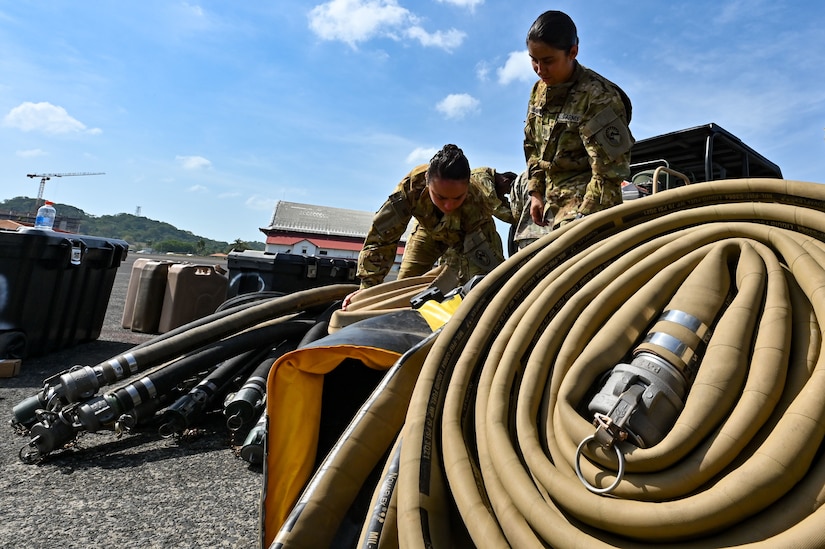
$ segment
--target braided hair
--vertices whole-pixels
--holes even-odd
[[[453,144],[447,144],[431,158],[427,172],[428,179],[435,177],[440,179],[459,180],[468,180],[470,177],[470,167],[469,162],[460,148]]]

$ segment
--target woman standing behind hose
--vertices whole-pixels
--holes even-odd
[[[621,182],[629,176],[630,149],[634,141],[628,127],[631,116],[631,101],[619,87],[595,72],[577,63],[578,39],[576,26],[569,16],[559,11],[546,11],[529,28],[526,43],[533,68],[540,79],[532,88],[525,126],[524,150],[527,162],[527,188],[530,216],[537,225],[557,227],[578,217],[621,203]]]

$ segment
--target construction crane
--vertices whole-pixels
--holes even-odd
[[[27,177],[32,178],[41,178],[37,199],[35,206],[35,211],[40,205],[43,197],[45,186],[45,182],[53,177],[78,176],[82,176],[103,175],[105,172],[74,172],[72,173],[60,173],[38,174],[27,174]]]

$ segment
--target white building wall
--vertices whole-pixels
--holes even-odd
[[[318,247],[307,240],[302,240],[292,245],[272,244],[266,244],[265,249],[265,253],[273,254],[276,253],[286,253],[300,255],[313,255],[321,257],[333,257],[349,259],[357,259],[360,250],[347,250],[335,248],[328,248]]]

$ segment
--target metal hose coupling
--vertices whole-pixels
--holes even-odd
[[[51,452],[62,447],[71,442],[80,431],[95,432],[112,427],[118,432],[121,428],[117,423],[123,415],[142,404],[153,401],[158,396],[156,387],[150,378],[144,377],[130,384],[103,395],[94,396],[82,402],[69,404],[65,406],[56,406],[51,409],[38,409],[34,412],[36,421],[30,429],[31,439],[30,443],[20,451],[20,459],[27,463],[34,463],[43,459]],[[30,406],[31,399],[27,399],[26,404]],[[89,371],[85,369],[77,371]]]
[[[266,378],[259,376],[251,376],[237,392],[229,394],[224,403],[224,412],[227,428],[232,431],[238,431],[253,421],[263,408],[266,395]]]
[[[23,400],[13,408],[13,414],[12,425],[18,425],[29,429],[37,420],[37,411],[42,410],[57,411],[73,402],[78,402],[95,394],[100,387],[99,372],[88,366],[76,366],[44,380],[44,387],[39,393]]]
[[[255,425],[248,433],[240,449],[240,457],[251,464],[255,465],[263,463],[265,454],[265,445],[267,426],[267,418],[266,413],[262,413]]]
[[[58,412],[42,410],[37,410],[37,421],[30,430],[31,438],[28,444],[19,451],[19,457],[24,463],[31,464],[38,463],[54,450],[61,448],[74,440],[80,428],[69,411],[64,409]]]
[[[669,309],[664,312],[642,342],[634,350],[630,364],[618,364],[608,373],[599,392],[591,400],[587,408],[594,416],[595,433],[580,442],[576,457],[576,472],[583,484],[593,493],[609,493],[617,487],[624,473],[624,456],[616,443],[626,440],[641,448],[648,448],[660,442],[672,427],[684,406],[685,398],[695,378],[700,359],[710,337],[710,329],[703,321],[684,311]],[[580,462],[584,449],[593,440],[606,449],[614,449],[619,461],[617,478],[613,484],[605,488],[594,487],[585,480],[581,472]]]
[[[158,429],[158,433],[165,439],[183,433],[189,426],[196,415],[202,413],[212,397],[219,389],[211,380],[205,379],[187,393],[179,398],[162,413],[160,420],[161,424]]]
[[[131,376],[139,371],[139,366],[133,354],[125,353],[95,367],[78,365],[45,380],[43,389],[38,397],[41,402],[47,403],[48,409],[55,410],[72,403],[77,403],[94,396],[101,387]],[[21,407],[21,417],[17,418],[22,424],[31,421],[31,417],[22,417],[22,412],[26,409]]]

